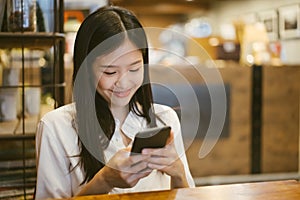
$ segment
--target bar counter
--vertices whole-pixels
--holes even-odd
[[[182,199],[187,200],[193,199],[216,200],[282,200],[280,199],[289,200],[300,200],[300,183],[295,180],[287,180],[285,181],[259,182],[255,183],[229,184],[231,185],[204,186],[193,188],[186,188],[169,190],[148,192],[117,194],[95,195],[69,198],[75,200],[126,200],[130,199],[135,200],[159,200],[157,199],[180,200]]]

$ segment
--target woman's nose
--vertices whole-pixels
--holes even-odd
[[[115,84],[117,87],[125,87],[128,82],[128,75],[127,77],[128,72],[124,73],[120,74],[120,75],[117,80]]]

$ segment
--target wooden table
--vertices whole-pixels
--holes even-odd
[[[174,200],[178,200],[182,199],[187,200],[193,199],[202,200],[202,199],[207,200],[282,200],[280,199],[289,200],[300,200],[300,183],[294,180],[290,180],[286,181],[278,181],[268,182],[252,183],[234,184],[226,185],[210,186],[206,186],[194,188],[189,188],[169,190],[162,191],[146,192],[135,193],[103,195],[87,196],[72,198],[70,199],[77,200],[143,200],[158,200],[163,199]]]

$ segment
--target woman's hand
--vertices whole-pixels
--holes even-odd
[[[142,154],[130,156],[130,149],[124,149],[126,150],[122,150],[118,151],[106,165],[103,169],[103,173],[105,181],[113,188],[114,187],[123,188],[127,188],[135,186],[140,179],[149,175],[151,172],[147,166],[147,162],[144,162],[150,157],[147,155],[142,155]]]
[[[142,151],[142,155],[149,156],[150,156],[148,160],[147,159],[148,164],[148,168],[153,169],[155,169],[165,173],[171,176],[172,182],[172,188],[187,187],[188,187],[188,183],[186,177],[183,163],[182,162],[177,153],[174,143],[174,134],[172,131],[171,134],[167,142],[167,144],[164,148],[154,149],[143,149]]]
[[[99,194],[107,193],[111,191],[114,187],[123,188],[129,188],[135,186],[140,179],[149,175],[152,170],[147,167],[147,161],[150,156],[141,154],[130,156],[130,149],[123,149],[118,151],[110,160],[94,177],[89,183],[85,185],[85,186],[78,195]]]

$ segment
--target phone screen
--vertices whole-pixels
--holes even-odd
[[[160,127],[150,128],[144,131],[139,132],[135,137],[131,151],[131,153],[141,153],[142,149],[147,148],[161,148],[165,146],[167,140],[170,135],[171,127],[169,126],[163,126],[165,127]]]

